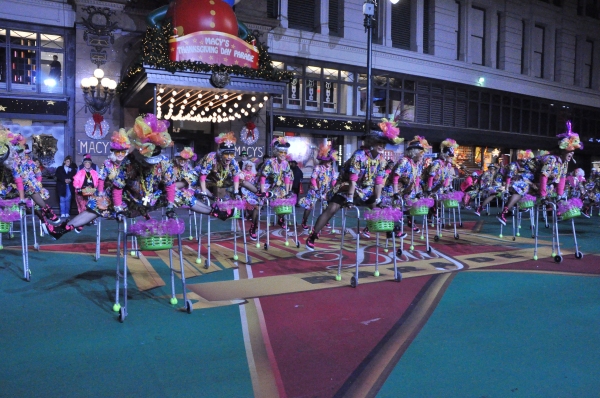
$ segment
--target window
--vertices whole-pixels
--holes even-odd
[[[267,0],[267,16],[268,18],[277,19],[279,16],[279,0]]]
[[[0,28],[0,88],[10,91],[17,91],[55,93],[63,93],[64,89],[63,69],[65,44],[63,35],[52,34]]]
[[[534,77],[543,78],[544,76],[544,56],[545,34],[545,28],[542,26],[536,24],[533,31],[533,37],[532,48],[533,52],[532,67],[532,74]]]
[[[343,27],[344,5],[344,0],[329,0],[329,34],[332,36],[343,37]]]
[[[578,0],[577,13],[581,16],[585,16],[590,17],[596,19],[600,19],[600,5],[598,0]]]
[[[411,48],[411,30],[412,26],[411,9],[411,0],[403,0],[396,4],[392,4],[392,27],[391,31],[392,45],[395,48],[410,50]]]
[[[497,15],[497,27],[496,54],[496,69],[500,69],[501,44],[501,39],[502,31],[501,26],[502,20],[502,16],[500,12]]]
[[[525,34],[526,24],[524,20],[523,20],[521,26],[522,24],[521,37],[521,74],[525,74],[525,47],[526,43]]]
[[[472,7],[470,52],[471,63],[478,65],[484,65],[485,47],[485,10],[477,7]]]
[[[288,5],[288,24],[289,28],[314,32],[318,26],[318,17],[316,0],[289,0]]]
[[[456,15],[457,16],[455,33],[456,41],[456,60],[460,60],[461,44],[461,30],[462,26],[461,22],[462,18],[462,10],[460,2],[456,1],[455,3]]]
[[[424,15],[423,22],[423,53],[429,54],[429,39],[430,19],[430,15],[429,0],[424,0],[424,6],[423,15]]]
[[[584,44],[583,65],[583,73],[582,75],[583,87],[588,88],[592,88],[593,63],[593,59],[594,45],[593,41],[587,39]]]

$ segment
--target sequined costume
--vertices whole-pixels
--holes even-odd
[[[310,210],[314,207],[317,200],[325,197],[327,192],[331,189],[338,177],[338,173],[334,169],[330,163],[328,164],[320,164],[314,167],[311,177],[311,187],[308,191],[305,197],[301,198],[298,204],[305,209]]]
[[[386,176],[385,169],[387,161],[380,152],[374,159],[368,149],[358,149],[345,163],[337,183],[328,194],[328,200],[338,193],[344,194],[350,186],[350,180],[353,179],[356,181],[355,195],[363,202],[368,201],[373,194],[375,185],[383,183]]]
[[[280,161],[277,159],[267,159],[259,173],[259,181],[264,180],[265,191],[269,191],[273,194],[273,198],[284,198],[287,194],[286,184],[291,184],[294,178],[291,169],[287,160]]]
[[[206,178],[207,188],[210,189],[215,187],[220,188],[226,188],[226,196],[220,199],[229,200],[233,198],[234,183],[234,179],[239,179],[242,175],[238,162],[231,161],[226,168],[221,161],[220,156],[217,152],[211,152],[200,159],[198,166],[196,166],[195,171],[198,175],[200,179]]]

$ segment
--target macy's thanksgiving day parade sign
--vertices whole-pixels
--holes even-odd
[[[203,62],[209,64],[220,64],[228,66],[237,66],[258,69],[259,65],[259,54],[255,42],[249,43],[238,36],[239,27],[237,19],[232,7],[234,1],[216,0],[175,0],[170,3],[166,16],[171,22],[173,29],[173,35],[169,40],[170,61],[182,61],[187,60]]]

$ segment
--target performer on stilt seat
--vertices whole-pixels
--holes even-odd
[[[326,195],[336,183],[338,176],[333,167],[333,162],[337,162],[337,151],[333,150],[330,145],[325,144],[321,144],[318,151],[317,158],[319,164],[314,167],[311,177],[311,187],[304,198],[300,198],[299,205],[305,209],[303,215],[301,226],[305,230],[309,230],[308,222],[308,218],[318,199],[326,203]],[[326,205],[323,205],[322,211],[326,210]]]
[[[342,206],[365,205],[372,209],[381,203],[381,196],[387,162],[383,155],[385,145],[389,143],[395,145],[400,143],[404,140],[398,136],[400,132],[395,123],[384,119],[379,125],[380,130],[369,130],[368,134],[364,136],[364,147],[354,152],[344,165],[336,184],[328,194],[328,207],[317,219],[314,229],[306,241],[306,248],[311,251],[315,249],[315,241],[319,236],[321,230],[337,212]]]

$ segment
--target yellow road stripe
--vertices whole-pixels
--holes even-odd
[[[128,269],[136,284],[138,290],[143,291],[166,285],[164,281],[158,274],[142,253],[140,253],[140,259],[129,256],[127,260]]]

